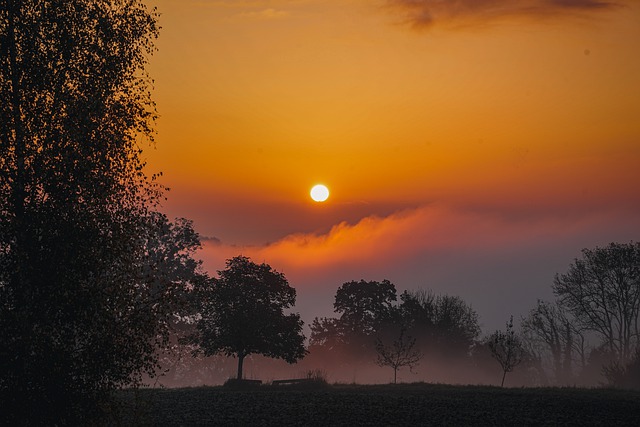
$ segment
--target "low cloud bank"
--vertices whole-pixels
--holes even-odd
[[[502,326],[510,314],[518,317],[534,305],[536,298],[551,298],[550,287],[555,274],[564,270],[574,258],[579,257],[581,248],[605,245],[613,241],[627,242],[638,239],[637,231],[640,227],[640,219],[630,212],[603,212],[561,217],[515,218],[492,213],[458,210],[442,205],[428,205],[420,208],[398,212],[385,217],[367,217],[353,225],[340,223],[324,234],[293,234],[271,244],[259,246],[237,246],[211,239],[204,240],[201,255],[205,266],[212,274],[225,267],[225,260],[240,254],[251,257],[255,262],[265,262],[286,275],[292,285],[298,289],[298,308],[307,323],[317,316],[331,315],[335,291],[344,281],[364,279],[369,280],[390,279],[400,290],[424,288],[461,297],[474,306],[488,330]]]
[[[590,14],[606,11],[623,6],[624,2],[616,1],[582,0],[463,0],[453,1],[431,0],[387,0],[390,8],[403,14],[407,23],[417,28],[424,28],[443,23],[480,24],[503,18],[525,18],[529,19],[552,18],[561,18],[571,16]]]

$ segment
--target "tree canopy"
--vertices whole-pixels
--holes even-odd
[[[480,329],[477,313],[458,296],[440,295],[422,290],[412,292],[408,291],[403,292],[400,297],[402,302],[399,308],[404,324],[410,334],[420,340],[422,350],[426,353],[439,353],[447,357],[458,356],[466,356],[468,352],[480,334]]]
[[[361,280],[359,281],[352,281],[344,283],[336,292],[334,306],[335,312],[339,314],[341,322],[352,332],[356,331],[365,334],[369,334],[375,331],[380,322],[389,317],[393,308],[393,304],[397,299],[395,286],[387,280],[380,281],[382,282]]]
[[[248,257],[238,256],[226,261],[227,268],[218,272],[219,277],[204,283],[196,289],[200,318],[197,324],[198,332],[194,338],[206,355],[222,354],[238,357],[238,367],[237,378],[242,379],[243,362],[245,357],[255,353],[269,357],[282,359],[289,363],[294,363],[306,354],[302,329],[303,323],[298,313],[285,314],[285,310],[292,308],[295,304],[296,292],[290,285],[283,274],[274,270],[267,264],[255,264]]]
[[[640,243],[633,243],[626,244],[612,243],[607,246],[582,250],[582,259],[575,259],[566,273],[556,275],[553,286],[553,290],[562,306],[574,316],[580,328],[594,332],[600,336],[606,349],[614,360],[623,363],[628,362],[634,355],[640,339]]]
[[[401,367],[414,365],[423,356],[436,360],[454,360],[458,363],[469,365],[471,350],[480,333],[477,313],[459,297],[435,294],[424,290],[402,292],[398,304],[396,286],[389,281],[359,281],[345,282],[336,292],[334,307],[337,317],[316,318],[311,325],[310,352],[321,364],[325,360],[331,360],[343,367],[370,361],[375,357],[379,365],[394,367],[394,371]]]

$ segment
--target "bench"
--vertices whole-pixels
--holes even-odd
[[[294,384],[307,383],[314,382],[314,380],[310,378],[299,378],[297,379],[291,379],[273,380],[272,383],[274,385],[281,385]]]

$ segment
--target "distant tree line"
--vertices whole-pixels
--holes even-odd
[[[548,364],[551,382],[563,385],[582,383],[587,376],[603,372],[611,385],[640,387],[640,377],[638,371],[640,345],[640,243],[630,243],[626,244],[612,243],[607,246],[582,250],[582,258],[573,260],[566,273],[556,275],[553,285],[553,291],[556,297],[554,302],[538,301],[536,305],[522,320],[522,330],[533,353],[539,362]]]
[[[513,372],[517,384],[545,385],[549,384],[566,385],[593,384],[603,373],[610,384],[620,386],[638,386],[638,331],[640,250],[638,244],[612,244],[606,247],[583,251],[583,257],[571,264],[567,273],[556,275],[553,288],[558,300],[554,303],[540,301],[521,321],[520,333],[516,329],[512,316],[505,328],[482,338],[477,312],[459,297],[435,294],[426,290],[405,291],[398,297],[396,287],[389,281],[350,281],[337,288],[334,301],[335,317],[315,318],[310,326],[311,332],[304,362],[308,366],[322,365],[330,370],[374,362],[381,366],[393,368],[395,383],[398,371],[405,367],[412,369],[418,366],[424,372],[428,372],[431,360],[440,360],[451,366],[463,366],[469,371],[492,370],[491,366],[501,368],[498,383],[504,385],[507,374]],[[301,332],[302,324],[299,318],[288,327],[294,340],[283,339],[288,335],[280,335],[281,348],[276,352],[265,348],[255,353],[282,358],[291,362],[299,360],[303,357]],[[271,317],[254,310],[244,314],[252,318],[244,324],[261,324]],[[205,354],[221,353],[238,356],[243,353],[214,346],[209,349],[201,342]],[[228,268],[234,268],[250,260],[239,257],[229,261]],[[225,303],[209,313],[224,313],[229,304]],[[241,291],[242,299],[257,298],[251,293]],[[252,334],[256,339],[264,333],[254,327]],[[203,333],[205,321],[201,320],[197,328]],[[294,302],[290,301],[281,308],[292,308]],[[242,290],[241,279],[233,285]],[[228,274],[220,271],[221,281]],[[215,285],[208,292],[218,292]],[[244,301],[250,308],[254,302]]]
[[[309,352],[320,359],[338,359],[340,364],[349,364],[376,359],[381,365],[394,367],[394,378],[397,369],[403,366],[416,367],[423,356],[427,356],[469,361],[480,334],[480,328],[477,313],[459,297],[435,294],[423,290],[402,292],[399,303],[395,286],[387,280],[379,281],[359,281],[345,282],[336,292],[334,306],[337,317],[316,318],[311,325]]]

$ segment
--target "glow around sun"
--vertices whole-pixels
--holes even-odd
[[[310,195],[313,200],[317,202],[323,202],[327,200],[329,196],[329,191],[328,189],[325,185],[319,184],[313,187],[310,192]]]

